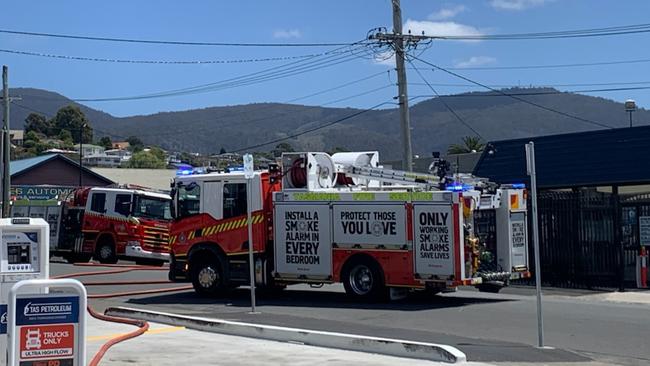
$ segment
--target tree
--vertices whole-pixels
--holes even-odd
[[[104,136],[98,140],[97,145],[104,147],[107,150],[112,149],[113,147],[112,141],[110,137],[106,136]]]
[[[485,148],[485,144],[482,142],[480,137],[465,136],[462,140],[464,144],[454,144],[450,146],[448,150],[448,154],[458,154],[476,152],[480,152]]]
[[[273,155],[276,157],[278,157],[282,155],[282,153],[287,152],[293,152],[295,151],[291,144],[290,144],[286,142],[282,142],[277,145],[276,146],[272,151]]]
[[[125,167],[130,168],[139,168],[160,169],[164,169],[167,165],[165,160],[160,158],[154,153],[150,151],[140,151],[134,153],[130,159],[125,163]]]
[[[61,108],[51,122],[57,135],[63,130],[68,130],[72,135],[73,143],[80,143],[80,135],[81,135],[83,143],[91,143],[93,140],[93,131],[89,121],[79,107],[70,105]]]
[[[47,121],[46,117],[36,113],[30,113],[25,120],[25,132],[28,132],[32,131],[36,133],[40,133],[45,135],[49,134],[52,127],[51,122]]]
[[[227,152],[224,147],[221,147],[220,151],[219,152],[220,156],[222,154],[225,154]]]
[[[138,152],[144,149],[144,144],[142,140],[135,136],[131,136],[126,139],[126,140],[129,144],[129,150],[133,152]]]

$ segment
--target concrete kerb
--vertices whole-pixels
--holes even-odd
[[[177,326],[182,326],[192,329],[229,335],[285,342],[289,342],[314,346],[380,354],[391,356],[421,359],[449,363],[459,363],[466,362],[466,354],[452,346],[375,337],[320,331],[264,325],[188,316],[123,307],[110,307],[104,312],[109,315],[143,320]]]

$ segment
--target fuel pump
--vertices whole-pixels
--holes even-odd
[[[49,225],[43,218],[8,218],[10,219],[0,219],[0,311],[2,315],[0,321],[0,365],[6,364],[7,338],[7,305],[9,291],[15,283],[23,280],[36,279],[47,279],[49,275]]]

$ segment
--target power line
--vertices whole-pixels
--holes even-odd
[[[71,61],[83,61],[98,62],[115,63],[138,64],[150,64],[173,65],[194,65],[217,64],[234,64],[247,63],[262,62],[283,61],[295,59],[301,59],[325,55],[325,53],[290,56],[242,59],[220,60],[145,60],[123,59],[92,57],[74,56],[36,52],[5,49],[0,49],[0,52],[11,54],[49,58]]]
[[[415,69],[416,72],[425,83],[434,93],[438,97],[437,100],[441,102],[458,120],[460,122],[475,134],[475,135],[484,140],[483,136],[470,125],[460,117],[460,115],[455,111],[442,99],[441,99],[439,94],[436,90],[426,79],[419,70]],[[413,64],[410,58],[406,58],[407,62],[412,65]]]
[[[444,72],[456,77],[480,86],[487,89],[500,94],[525,103],[545,110],[584,122],[602,127],[609,128],[614,128],[614,127],[595,121],[568,113],[556,110],[555,109],[538,104],[508,93],[490,87],[486,85],[470,79],[429,62],[421,59],[416,56],[410,56],[415,59],[421,62]]]
[[[622,35],[644,33],[650,32],[650,23],[600,28],[596,28],[576,30],[568,30],[547,32],[527,33],[494,34],[488,35],[465,35],[461,36],[445,35],[423,35],[419,37],[437,40],[527,40],[550,39],[573,38],[579,38],[607,36]]]
[[[477,70],[483,70],[487,71],[492,70],[516,70],[539,69],[567,68],[612,65],[626,64],[649,63],[650,59],[634,59],[632,60],[602,61],[598,62],[589,62],[577,63],[559,64],[537,65],[524,65],[502,66],[487,66],[465,67],[446,67],[447,70],[461,71],[464,70],[472,71]]]
[[[234,150],[231,152],[240,152],[254,149],[271,144],[277,143],[283,141],[294,138],[331,126],[353,118],[365,113],[372,111],[384,105],[394,103],[391,101],[387,101],[375,105],[367,109],[362,110],[333,121],[310,129],[284,137],[257,144]]]
[[[323,43],[249,43],[209,42],[187,41],[154,40],[146,39],[124,38],[102,37],[77,35],[35,32],[0,29],[0,33],[27,36],[45,37],[54,38],[81,40],[130,43],[170,45],[193,46],[215,46],[238,47],[314,47],[337,46],[344,46],[352,44],[350,43],[339,42]]]
[[[650,86],[645,87],[632,87],[612,88],[590,89],[559,91],[560,90],[552,91],[522,92],[514,93],[508,93],[507,97],[514,96],[524,96],[547,95],[554,95],[565,94],[580,93],[603,92],[629,91],[632,90],[650,90]],[[496,94],[488,93],[473,93],[468,93],[459,94],[439,95],[438,94],[432,95],[420,95],[419,98],[429,97],[450,98],[463,98],[467,97],[471,98],[480,97],[501,97],[505,95],[501,93]]]
[[[76,102],[107,102],[149,99],[196,94],[238,87],[251,85],[259,83],[297,75],[333,66],[359,58],[360,56],[354,54],[355,46],[343,52],[340,52],[344,47],[327,52],[325,57],[319,56],[291,62],[259,71],[219,81],[197,85],[189,87],[137,95],[113,97],[93,98],[71,98]]]
[[[630,85],[645,85],[650,84],[650,81],[640,81],[636,82],[615,82],[593,83],[579,83],[557,84],[530,84],[526,85],[518,84],[486,84],[491,87],[496,88],[528,88],[535,87],[533,88],[552,87],[550,88],[562,87],[607,86]],[[429,83],[434,86],[449,87],[479,87],[474,84],[444,83]],[[424,83],[410,82],[409,85],[418,86],[425,86],[428,84]],[[418,68],[418,70],[422,70],[424,68]],[[411,70],[415,70],[412,67]]]

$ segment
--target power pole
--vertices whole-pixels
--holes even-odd
[[[400,0],[392,0],[393,22],[393,33],[395,37],[393,41],[395,52],[397,77],[398,81],[398,95],[402,135],[403,161],[403,170],[408,171],[412,171],[413,167],[413,160],[411,136],[410,125],[410,119],[407,90],[407,83],[404,59],[405,54],[404,45],[404,41],[402,31],[402,21]]]
[[[4,64],[2,69],[3,85],[3,93],[4,113],[2,135],[2,164],[3,168],[2,177],[2,217],[4,218],[9,217],[10,187],[10,171],[9,167],[10,161],[10,137],[9,124],[10,114],[9,105],[11,101],[9,97],[8,76],[8,67]]]

